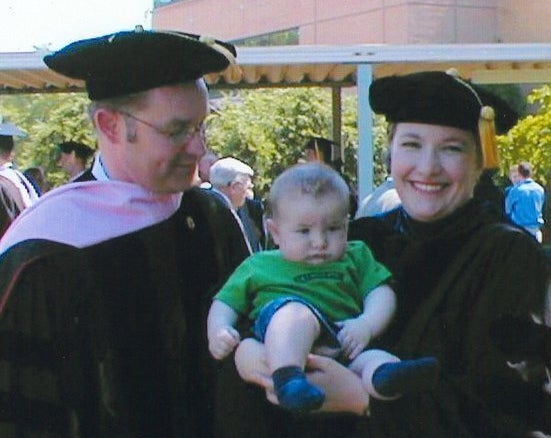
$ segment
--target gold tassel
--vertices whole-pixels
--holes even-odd
[[[325,157],[323,151],[319,148],[317,140],[314,140],[315,153],[316,157],[319,162],[325,163]]]
[[[483,168],[488,169],[493,169],[499,167],[499,159],[497,147],[495,127],[495,113],[492,107],[488,106],[483,106],[480,111],[479,124],[479,134],[483,160]]]

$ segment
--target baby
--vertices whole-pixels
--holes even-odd
[[[439,369],[438,361],[431,357],[404,361],[382,350],[364,350],[369,343],[383,332],[391,320],[395,310],[396,300],[394,292],[388,283],[392,275],[384,266],[376,261],[368,247],[362,241],[347,242],[349,187],[338,173],[324,164],[309,163],[294,166],[286,170],[274,182],[269,193],[267,227],[279,249],[255,253],[241,264],[214,298],[207,321],[209,348],[214,358],[221,360],[231,353],[240,342],[240,336],[235,328],[238,318],[244,315],[254,322],[253,335],[265,345],[267,361],[273,379],[275,392],[281,406],[292,411],[305,412],[321,407],[325,398],[322,390],[308,382],[304,370],[307,356],[311,351],[338,356],[349,362],[349,367],[360,376],[367,392],[376,398],[389,400],[407,392],[430,389],[435,382]]]

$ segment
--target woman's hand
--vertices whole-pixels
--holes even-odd
[[[325,391],[326,399],[319,412],[348,412],[363,415],[366,411],[369,404],[369,396],[364,389],[360,378],[349,369],[330,358],[314,355],[309,355],[307,361],[306,368],[308,380]],[[237,370],[242,379],[247,382],[255,384],[265,389],[267,399],[274,404],[278,404],[274,391],[271,376],[266,360],[264,344],[250,338],[242,341],[236,350],[234,358]]]
[[[320,412],[348,412],[362,415],[366,413],[369,405],[369,396],[363,387],[360,377],[344,366],[332,359],[325,357],[313,355],[309,355],[307,361],[306,368],[308,380],[313,384],[321,388],[325,391],[326,398]]]

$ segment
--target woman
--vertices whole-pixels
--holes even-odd
[[[544,320],[546,292],[550,274],[549,262],[533,238],[504,221],[494,209],[473,199],[473,190],[484,168],[496,167],[493,111],[484,106],[489,99],[494,107],[497,125],[513,125],[515,117],[501,102],[454,76],[440,71],[375,79],[370,89],[370,102],[374,112],[385,115],[390,124],[391,172],[403,206],[380,217],[359,219],[351,223],[349,239],[364,240],[395,275],[398,299],[398,310],[392,327],[377,343],[401,357],[436,355],[442,363],[442,376],[436,391],[408,396],[392,402],[369,401],[369,424],[363,437],[486,437],[527,436],[528,430],[545,429],[545,398],[539,373],[533,382],[527,382],[506,362],[523,360],[527,353],[517,357],[498,349],[495,328],[507,315],[525,321],[532,317]],[[328,358],[315,357],[310,364],[316,384],[331,388],[326,410],[358,412],[365,401],[350,375]],[[245,379],[269,386],[260,367],[245,366],[251,357],[262,358],[258,346],[246,341],[236,356],[239,371]]]

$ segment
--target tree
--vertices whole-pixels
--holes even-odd
[[[20,169],[35,166],[40,166],[44,168],[49,184],[53,187],[67,180],[67,175],[57,167],[58,150],[57,145],[61,142],[71,140],[82,142],[92,147],[95,143],[89,119],[86,113],[88,102],[86,95],[79,93],[70,93],[66,94],[41,94],[2,96],[0,112],[7,119],[18,126],[26,132],[27,136],[16,141],[16,161]]]
[[[331,137],[331,94],[329,90],[318,88],[287,88],[285,89],[265,89],[226,93],[215,103],[218,109],[208,122],[208,131],[209,147],[221,155],[231,155],[246,162],[255,169],[257,189],[260,195],[264,195],[273,179],[286,168],[295,163],[302,157],[307,139],[311,136]],[[345,154],[345,162],[344,171],[349,181],[356,183],[358,137],[356,116],[357,112],[355,96],[344,96],[343,103],[342,138]],[[376,171],[379,182],[384,176],[384,170],[379,165]],[[375,145],[378,157],[383,146],[383,140],[378,136],[380,141]],[[378,127],[379,132],[385,128]]]
[[[258,194],[263,196],[276,176],[287,167],[295,163],[302,157],[308,137],[313,136],[331,137],[331,94],[328,89],[320,88],[297,87],[293,88],[247,90],[223,93],[213,102],[216,109],[208,121],[208,131],[209,147],[221,155],[232,155],[250,164],[258,175],[256,183]],[[32,166],[42,166],[46,171],[49,184],[55,186],[65,181],[67,177],[57,166],[57,143],[68,140],[80,141],[91,146],[95,144],[90,122],[86,112],[89,99],[82,93],[44,94],[2,96],[0,113],[27,132],[27,137],[18,141],[16,161],[21,169]],[[345,156],[344,171],[346,177],[352,184],[356,183],[358,137],[357,126],[357,103],[355,95],[345,95],[342,101],[342,139]],[[386,125],[383,118],[375,117],[375,183],[381,182],[386,174],[382,158],[386,137]]]
[[[546,85],[532,91],[527,98],[528,103],[540,105],[535,114],[524,117],[506,135],[498,137],[498,144],[502,160],[501,171],[502,175],[506,176],[511,165],[524,161],[529,161],[533,165],[534,177],[545,185],[550,177],[549,172],[551,168],[551,85]]]

